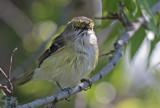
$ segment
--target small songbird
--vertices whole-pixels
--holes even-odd
[[[99,52],[97,43],[97,39],[95,33],[93,29],[94,25],[94,22],[89,18],[82,16],[80,17],[74,17],[67,25],[62,33],[54,39],[50,47],[39,57],[38,62],[39,63],[37,68],[31,73],[30,74],[26,74],[26,77],[23,77],[23,81],[19,84],[23,84],[29,80],[34,81],[46,80],[50,82],[55,82],[63,88],[65,88],[73,86],[77,83],[83,78],[84,78],[89,75],[94,68],[95,68],[98,61]]]

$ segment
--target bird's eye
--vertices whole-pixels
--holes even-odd
[[[78,28],[76,27],[78,26],[74,25],[72,27],[74,30]]]

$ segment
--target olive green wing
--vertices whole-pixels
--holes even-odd
[[[53,54],[62,49],[65,47],[65,43],[63,37],[60,35],[54,39],[52,44],[51,45],[38,59],[38,68],[40,68],[40,66],[43,62],[44,60],[48,58],[51,54]],[[34,74],[34,71],[30,72],[27,72],[23,74],[17,78],[16,79],[14,82],[16,85],[22,85],[31,80]]]
[[[49,48],[38,58],[38,64],[39,62],[38,67],[39,68],[41,64],[42,64],[44,60],[48,58],[50,55],[55,53],[65,47],[65,43],[63,38],[61,35],[57,37],[53,40],[53,42]]]

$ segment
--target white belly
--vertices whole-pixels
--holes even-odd
[[[48,58],[42,63],[41,67],[35,70],[35,73],[33,77],[33,81],[43,80],[47,80],[51,82],[53,82],[58,81],[63,88],[69,87],[74,85],[83,78],[87,76],[88,76],[95,66],[97,61],[93,53],[89,52],[91,53],[81,54],[77,53],[73,53],[73,50],[69,49],[70,48],[66,48],[62,50],[61,49],[60,53],[56,53],[52,55]]]

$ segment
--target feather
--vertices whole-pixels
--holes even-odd
[[[31,80],[33,76],[34,72],[33,70],[32,72],[29,72],[28,74],[28,72],[24,74],[23,74],[17,78],[16,79],[14,82],[16,85],[22,85]]]
[[[63,48],[64,48],[65,44],[65,43],[62,36],[60,35],[54,39],[53,42],[49,48],[38,58],[39,65],[38,63],[38,68],[40,68],[40,66],[43,62],[43,61],[49,57],[50,55],[55,53]]]
[[[38,68],[40,68],[40,66],[43,62],[43,61],[49,57],[50,55],[55,53],[64,48],[64,44],[63,37],[60,35],[54,39],[52,44],[51,45],[38,59]],[[19,77],[16,79],[15,84],[18,85],[22,85],[31,80],[34,74],[34,71],[30,72],[27,72],[23,74]]]

